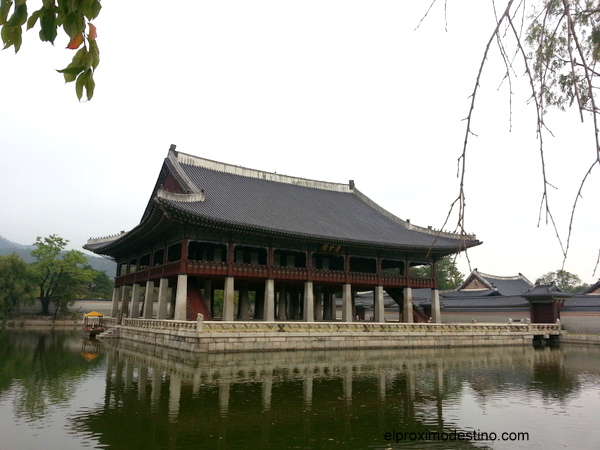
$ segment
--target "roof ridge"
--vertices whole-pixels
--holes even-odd
[[[533,285],[525,276],[520,273],[518,275],[508,276],[501,276],[488,274],[478,271],[478,274],[483,277],[488,278],[500,280],[523,280],[532,285]]]
[[[269,181],[302,186],[317,189],[347,193],[352,193],[354,190],[354,184],[352,180],[347,184],[322,181],[309,179],[274,173],[216,161],[176,151],[172,147],[169,151],[169,159],[178,163],[207,169],[230,174]]]

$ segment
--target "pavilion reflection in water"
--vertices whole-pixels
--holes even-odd
[[[211,448],[238,446],[249,440],[268,446],[289,446],[295,439],[318,446],[329,441],[359,446],[383,444],[383,433],[392,429],[419,432],[427,431],[448,432],[460,427],[444,416],[444,403],[459,398],[466,382],[482,401],[510,385],[545,390],[543,396],[562,397],[577,388],[577,381],[564,371],[562,352],[518,347],[498,349],[481,348],[319,352],[300,352],[200,355],[141,345],[130,346],[122,343],[103,348],[107,355],[106,389],[103,408],[90,411],[75,420],[78,425],[100,436],[104,445],[134,436],[140,444],[165,445],[177,441],[176,447],[192,446],[193,442],[203,442]]]

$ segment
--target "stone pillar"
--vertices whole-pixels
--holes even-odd
[[[440,302],[439,293],[439,289],[431,289],[431,305],[432,323],[442,323],[441,316]]]
[[[162,371],[154,366],[152,373],[152,384],[151,399],[151,403],[152,407],[157,407],[160,401],[161,396],[162,378]]]
[[[158,320],[163,320],[167,319],[167,311],[168,291],[169,283],[167,278],[161,278],[159,284],[158,306],[157,317]]]
[[[146,387],[148,376],[148,367],[144,364],[140,364],[138,371],[138,399],[143,400],[146,395]]]
[[[139,283],[134,283],[132,287],[132,291],[131,298],[132,298],[131,305],[131,312],[130,317],[133,318],[139,318],[140,314],[139,313],[140,288],[140,287]]]
[[[265,372],[262,377],[262,401],[263,411],[270,410],[271,406],[272,397],[273,375],[273,370],[270,366],[265,369]]]
[[[239,292],[238,319],[239,320],[245,321],[249,320],[249,287],[248,282],[243,282],[241,288]]]
[[[404,323],[414,323],[413,316],[413,304],[412,287],[404,287],[403,304],[403,319]]]
[[[278,298],[277,316],[277,320],[286,320],[287,318],[286,308],[287,292],[286,285],[282,283]]]
[[[226,277],[225,280],[223,306],[222,321],[234,321],[234,277]]]
[[[342,308],[342,322],[352,322],[354,318],[353,319],[352,300],[352,294],[351,285],[348,283],[343,284],[343,290],[342,301],[343,299]]]
[[[173,319],[174,319],[175,311],[175,306],[177,291],[176,286],[171,288],[171,293],[168,303],[168,318]]]
[[[116,318],[119,312],[119,299],[121,292],[121,288],[119,287],[114,287],[113,290],[112,300],[111,313],[111,317]]]
[[[265,295],[264,288],[258,288],[255,292],[255,303],[253,319],[256,320],[264,320],[264,303]]]
[[[264,302],[263,316],[263,320],[268,321],[275,321],[275,294],[274,279],[267,279],[265,283]]]
[[[179,414],[180,407],[181,391],[181,378],[172,372],[170,373],[169,386],[169,391],[168,414],[169,422],[173,423],[177,422]]]
[[[308,370],[304,376],[303,385],[303,393],[304,407],[310,411],[312,405],[313,391],[313,371]]]
[[[374,300],[374,322],[385,322],[384,298],[383,293],[383,286],[376,286],[373,292]]]
[[[314,322],[314,302],[313,281],[306,281],[304,288],[304,296],[303,317],[303,321],[308,322]]]
[[[224,380],[222,379],[219,384],[219,406],[220,414],[224,417],[228,415],[229,410],[230,388],[230,384],[229,380]]]
[[[188,276],[184,274],[180,274],[178,277],[175,300],[174,320],[180,320],[184,321],[187,320],[187,286]]]
[[[144,303],[144,310],[143,315],[144,319],[153,319],[154,299],[154,281],[150,280],[145,283],[146,285]]]
[[[125,284],[122,288],[121,295],[122,293],[121,300],[121,313],[122,317],[129,317],[129,305],[130,287],[126,285]]]
[[[314,317],[316,321],[322,321],[323,319],[322,295],[322,291],[321,286],[316,286],[314,289]]]

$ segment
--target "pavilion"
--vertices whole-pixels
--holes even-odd
[[[310,180],[235,166],[178,152],[172,144],[140,223],[130,231],[104,238],[90,239],[83,248],[113,258],[118,265],[113,294],[112,317],[123,315],[153,319],[195,320],[199,313],[208,321],[220,315],[222,320],[307,321],[336,321],[336,297],[341,299],[341,321],[355,321],[354,292],[374,290],[374,322],[384,322],[383,292],[387,292],[399,305],[403,322],[427,321],[413,305],[412,289],[429,288],[432,307],[431,321],[441,323],[439,293],[436,281],[436,262],[441,258],[480,244],[474,235],[450,233],[417,226],[396,217],[359,192],[353,181],[343,184]],[[432,265],[432,278],[409,277],[410,266]],[[153,307],[155,294],[159,297],[156,315]],[[141,299],[141,287],[145,287],[145,296]]]

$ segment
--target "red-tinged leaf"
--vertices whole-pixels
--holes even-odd
[[[84,40],[83,33],[80,33],[77,35],[71,40],[66,48],[71,49],[76,49],[80,47]]]
[[[95,40],[97,36],[97,30],[95,26],[91,23],[89,23],[89,28],[88,39],[91,40]]]

